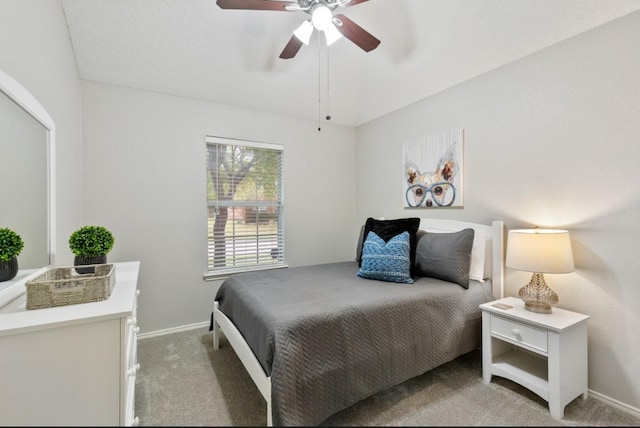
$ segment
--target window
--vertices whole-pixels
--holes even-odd
[[[235,272],[284,266],[283,200],[282,169],[283,146],[278,145],[206,136],[207,173],[208,239],[208,259],[206,276],[217,277]]]

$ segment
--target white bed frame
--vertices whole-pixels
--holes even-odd
[[[435,232],[450,232],[457,231],[467,228],[472,228],[484,236],[485,242],[485,277],[491,278],[493,295],[496,299],[503,298],[504,262],[504,226],[502,221],[493,221],[491,225],[451,220],[421,218],[420,229]],[[214,350],[218,350],[220,331],[222,331],[241,361],[267,403],[267,425],[272,427],[271,384],[271,377],[266,375],[259,362],[239,331],[226,315],[219,310],[219,304],[215,300],[213,312],[213,328],[212,333]]]

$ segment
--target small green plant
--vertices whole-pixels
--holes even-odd
[[[24,243],[20,235],[19,235],[14,231],[8,228],[0,228],[0,261],[10,261],[14,258],[18,256],[24,247]]]
[[[111,232],[103,226],[84,226],[70,234],[69,245],[72,252],[75,256],[86,257],[94,257],[108,254],[113,247],[115,241]]]

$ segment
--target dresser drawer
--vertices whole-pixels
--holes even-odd
[[[516,342],[518,345],[528,347],[536,351],[546,353],[548,349],[547,346],[547,331],[528,325],[494,315],[491,315],[491,335],[505,339],[512,342]]]

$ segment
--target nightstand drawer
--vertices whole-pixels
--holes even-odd
[[[548,349],[547,346],[547,331],[543,330],[511,320],[494,315],[491,315],[491,334],[533,349],[546,353]]]

